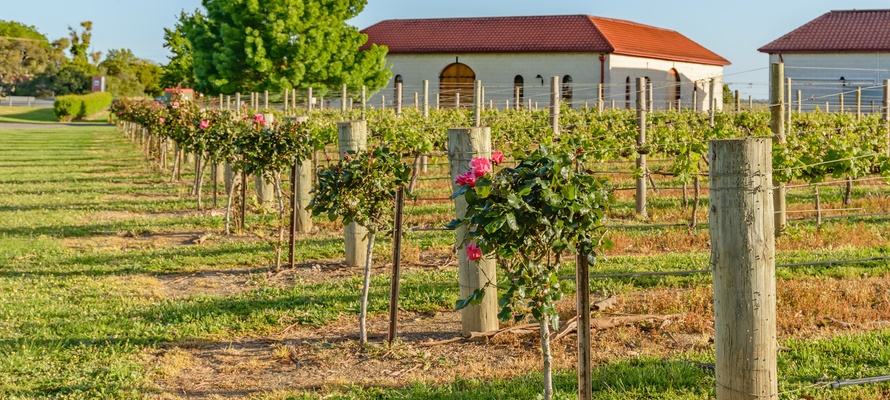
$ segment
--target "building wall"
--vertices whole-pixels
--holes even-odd
[[[875,111],[879,113],[883,95],[881,86],[885,80],[890,78],[890,53],[839,53],[827,54],[811,53],[809,54],[796,54],[770,55],[770,63],[784,61],[786,78],[792,78],[792,107],[795,111],[799,101],[797,91],[800,90],[801,110],[810,111],[817,107],[824,111],[828,102],[829,111],[838,111],[840,107],[840,93],[844,93],[844,110],[854,110],[856,105],[856,87],[862,88],[862,97],[861,104],[865,112],[871,112],[871,102],[875,102]]]
[[[491,100],[499,108],[503,108],[507,100],[514,106],[514,79],[516,75],[522,75],[524,82],[524,99],[523,104],[527,105],[529,98],[540,107],[549,106],[550,77],[558,74],[561,82],[565,75],[571,75],[573,83],[574,105],[583,105],[583,99],[594,99],[596,95],[596,87],[600,82],[600,67],[599,54],[527,54],[521,54],[423,54],[415,55],[393,54],[387,56],[387,60],[392,66],[393,77],[385,88],[371,96],[370,104],[379,108],[383,95],[388,106],[392,106],[394,95],[394,78],[400,74],[403,80],[403,106],[413,106],[414,92],[422,93],[422,86],[424,79],[429,81],[431,107],[435,107],[435,99],[439,89],[439,76],[447,66],[457,61],[470,67],[485,88],[485,100],[487,105]]]
[[[400,75],[403,82],[402,107],[413,106],[415,91],[421,96],[423,80],[429,81],[431,107],[435,107],[436,95],[439,91],[439,76],[448,65],[457,61],[470,67],[485,88],[485,104],[494,103],[497,108],[505,108],[507,100],[512,107],[514,103],[514,79],[516,75],[522,75],[524,82],[523,106],[528,106],[530,100],[533,107],[543,108],[549,106],[550,82],[551,76],[560,76],[560,83],[567,74],[572,78],[572,105],[596,107],[598,87],[601,81],[601,64],[598,53],[527,53],[523,54],[423,54],[414,55],[392,54],[386,58],[392,66],[393,77],[386,87],[371,96],[368,103],[374,107],[380,107],[383,100],[391,108],[394,104],[394,78]],[[625,80],[629,75],[632,83],[631,106],[635,101],[635,78],[649,76],[652,82],[653,88],[652,104],[657,109],[668,109],[668,91],[674,89],[668,82],[670,69],[676,69],[681,77],[681,100],[683,108],[692,108],[693,95],[692,90],[694,83],[698,83],[697,110],[709,110],[707,96],[710,91],[708,79],[716,79],[718,94],[718,109],[722,108],[722,81],[723,67],[608,54],[605,61],[604,92],[606,107],[610,107],[611,99],[615,99],[615,108],[623,108],[625,104]],[[670,107],[677,107],[674,102]]]
[[[710,110],[708,98],[711,91],[710,81],[714,80],[717,96],[717,109],[721,110],[723,106],[722,87],[723,67],[710,65],[671,61],[639,57],[619,55],[609,55],[607,86],[607,99],[615,99],[616,107],[620,108],[626,106],[626,81],[630,78],[631,92],[630,106],[635,108],[636,96],[636,77],[649,77],[652,85],[652,91],[651,102],[654,109],[676,108],[675,97],[676,77],[669,72],[673,69],[680,75],[681,103],[681,108],[691,108],[695,97],[695,109],[703,111]],[[697,85],[697,95],[693,93]]]

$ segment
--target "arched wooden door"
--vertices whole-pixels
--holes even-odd
[[[666,86],[666,100],[668,104],[668,109],[680,109],[681,105],[682,92],[681,91],[681,77],[677,70],[672,68],[668,73],[667,78],[668,83]]]
[[[454,63],[447,66],[440,75],[440,84],[439,88],[440,92],[440,106],[444,108],[454,108],[458,98],[461,107],[472,106],[474,99],[474,91],[475,73],[469,66],[459,63]]]

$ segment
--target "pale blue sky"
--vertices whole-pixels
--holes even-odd
[[[678,31],[731,61],[733,65],[726,68],[726,82],[742,92],[743,98],[750,94],[757,98],[766,98],[767,56],[756,51],[760,47],[799,26],[833,9],[874,9],[890,7],[888,0],[821,0],[817,1],[785,0],[710,1],[700,0],[674,1],[623,1],[615,2],[580,0],[450,0],[433,2],[416,0],[369,0],[363,13],[350,22],[361,29],[384,19],[516,15],[586,14],[629,20]],[[27,1],[1,0],[5,3],[0,12],[0,19],[13,20],[35,26],[52,40],[67,35],[67,25],[78,27],[81,21],[90,20],[94,22],[93,50],[106,51],[113,48],[131,48],[137,56],[166,64],[167,53],[163,47],[163,27],[171,27],[181,10],[191,11],[200,6],[200,0],[91,0],[87,3],[67,0],[41,0]]]

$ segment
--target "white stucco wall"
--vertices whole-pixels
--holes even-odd
[[[607,85],[608,89],[606,95],[608,99],[615,99],[617,108],[623,107],[626,99],[626,79],[630,76],[631,88],[631,107],[636,103],[636,77],[649,77],[653,86],[652,101],[655,109],[664,109],[668,107],[668,101],[675,99],[675,77],[669,73],[673,68],[680,74],[681,96],[682,108],[692,108],[693,98],[696,97],[697,109],[703,111],[711,110],[707,99],[710,92],[710,80],[715,80],[717,95],[717,109],[721,110],[723,106],[722,98],[723,66],[717,66],[620,55],[610,55],[608,64]],[[694,85],[698,85],[698,95],[693,95]]]
[[[394,78],[400,74],[403,80],[403,106],[413,106],[414,92],[422,93],[423,80],[429,80],[431,108],[435,106],[435,97],[439,90],[439,76],[447,66],[457,61],[470,67],[474,72],[477,80],[481,80],[485,90],[485,100],[487,104],[492,100],[499,109],[505,107],[505,101],[509,100],[512,108],[514,104],[513,83],[516,75],[521,75],[524,80],[524,105],[530,99],[545,108],[549,103],[550,77],[556,75],[561,79],[566,75],[571,75],[573,83],[574,105],[583,105],[583,99],[594,99],[596,95],[596,87],[600,82],[600,67],[599,54],[527,54],[443,54],[415,55],[393,54],[387,56],[387,62],[392,65],[393,77],[385,88],[371,97],[370,104],[378,108],[381,103],[381,96],[385,96],[388,105],[392,106],[394,95]]]
[[[844,104],[846,109],[852,110],[856,105],[855,92],[857,87],[862,87],[862,107],[865,112],[871,112],[871,101],[875,102],[876,111],[880,113],[880,105],[882,101],[882,91],[880,87],[886,79],[890,79],[890,53],[837,53],[832,54],[806,53],[796,54],[770,55],[770,64],[784,60],[786,78],[792,78],[792,108],[797,109],[798,96],[797,91],[801,90],[802,109],[806,111],[812,110],[817,106],[824,111],[826,102],[829,103],[829,111],[838,111],[840,104],[840,93],[844,93]]]
[[[428,80],[430,89],[430,105],[434,108],[436,95],[439,91],[439,76],[448,65],[459,62],[470,67],[485,88],[486,105],[493,101],[497,108],[504,108],[506,100],[514,106],[513,82],[516,75],[521,75],[524,80],[524,105],[528,105],[529,98],[541,108],[549,106],[550,80],[552,76],[559,76],[561,81],[567,75],[572,76],[573,106],[596,106],[597,88],[601,80],[601,64],[598,53],[556,53],[490,54],[420,54],[416,55],[392,54],[387,57],[387,61],[392,67],[393,78],[386,87],[371,96],[368,103],[379,108],[383,99],[390,108],[394,103],[394,77],[401,75],[403,82],[402,102],[404,107],[413,106],[415,92],[422,93],[423,80]],[[632,82],[632,92],[636,92],[634,78],[648,76],[653,82],[653,102],[656,109],[668,108],[668,73],[672,68],[677,70],[681,77],[681,93],[683,108],[691,108],[693,98],[692,89],[693,81],[698,83],[698,110],[709,110],[707,95],[710,91],[708,79],[716,79],[718,94],[718,109],[722,109],[722,81],[723,67],[699,64],[608,54],[605,62],[604,93],[607,108],[611,104],[610,100],[615,99],[615,108],[623,108],[625,101],[625,80],[629,76]],[[635,98],[632,94],[632,105]]]

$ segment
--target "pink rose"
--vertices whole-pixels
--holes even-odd
[[[180,106],[179,102],[173,102],[172,105],[173,108],[178,108]]]
[[[199,127],[199,128],[203,130],[208,128],[210,125],[210,121],[208,120],[204,120],[200,122]]]
[[[492,165],[488,158],[474,158],[469,164],[471,168],[472,168],[476,178],[482,177],[492,169]]]
[[[492,155],[491,160],[494,165],[498,165],[502,163],[504,160],[504,154],[501,152],[493,152]]]
[[[265,126],[266,124],[265,119],[263,114],[256,114],[253,116],[254,122],[254,123],[261,126]]]
[[[165,123],[165,119],[162,117],[160,117],[159,120],[159,124],[163,124]]]
[[[455,181],[456,184],[462,186],[468,185],[475,188],[476,181],[476,177],[475,172],[471,170],[459,175]]]
[[[466,253],[469,260],[474,261],[479,260],[482,256],[482,250],[474,243],[469,243],[466,247]]]

